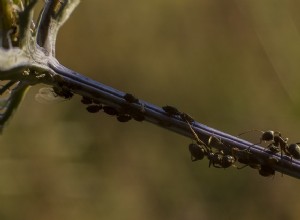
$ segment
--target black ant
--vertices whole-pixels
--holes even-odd
[[[230,155],[226,155],[221,151],[219,152],[209,152],[207,156],[209,160],[209,168],[212,164],[215,168],[227,168],[233,165],[236,161],[235,157],[234,157]]]
[[[260,139],[260,140],[259,144],[263,142],[264,141],[272,141],[271,144],[268,145],[268,149],[272,152],[275,153],[281,152],[281,158],[283,155],[283,153],[296,159],[300,159],[300,148],[299,143],[292,144],[288,145],[288,138],[284,138],[282,137],[280,132],[274,131],[260,131],[261,132],[263,133]],[[253,131],[259,131],[258,129]],[[251,146],[247,149],[249,150],[249,149]]]
[[[262,133],[260,140],[260,142],[256,144],[260,144],[263,142],[271,141],[271,145],[270,143],[267,148],[272,152],[275,153],[281,152],[281,156],[283,156],[283,151],[284,153],[288,153],[287,150],[287,144],[288,138],[284,138],[282,137],[280,132],[276,131],[270,131],[272,130],[264,131],[256,130],[252,130],[240,134],[239,136],[246,133],[253,131],[258,131]],[[250,151],[249,150],[253,145],[246,150]]]
[[[236,162],[236,157],[231,154],[229,154],[228,149],[228,148],[220,139],[213,136],[210,136],[208,140],[208,145],[210,148],[211,150],[211,146],[213,146],[219,150],[218,152],[214,152],[210,151],[208,154],[209,163],[209,167],[212,165],[217,168],[227,168],[234,165],[233,164]],[[226,154],[225,152],[226,150]]]

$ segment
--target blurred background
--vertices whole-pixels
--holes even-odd
[[[292,142],[300,142],[300,34],[300,2],[296,0],[279,1],[189,0],[109,0],[83,0],[59,33],[57,45],[57,57],[64,65],[96,80],[125,92],[133,93],[138,97],[159,106],[172,105],[191,115],[201,123],[233,135],[252,129],[279,131]],[[1,137],[0,142],[0,219],[45,220],[144,219],[171,220],[182,219],[300,219],[299,180],[277,173],[274,177],[266,178],[259,176],[257,171],[249,168],[238,170],[233,168],[225,169],[208,168],[208,160],[192,163],[187,147],[191,140],[144,122],[140,123],[133,121],[121,124],[116,119],[103,114],[89,114],[80,102],[80,96],[71,100],[50,104],[40,104],[33,98],[42,85],[31,89]],[[259,140],[259,134],[253,133],[244,137],[255,142]]]

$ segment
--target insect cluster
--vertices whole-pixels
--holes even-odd
[[[227,168],[233,166],[236,161],[236,157],[235,157],[227,152],[228,150],[224,144],[218,139],[214,137],[210,137],[207,144],[199,138],[197,134],[193,128],[193,124],[194,120],[191,116],[183,112],[181,112],[176,108],[172,106],[166,106],[162,107],[166,114],[171,117],[178,116],[187,124],[195,139],[197,143],[191,143],[189,146],[189,150],[191,154],[191,160],[194,161],[202,160],[205,156],[209,161],[209,167],[214,166],[212,167],[219,168]],[[217,147],[218,150],[213,151],[212,146]]]
[[[101,111],[102,109],[104,113],[105,113],[112,116],[115,116],[119,122],[127,122],[133,119],[137,121],[141,121],[145,120],[144,111],[145,111],[142,104],[140,103],[138,99],[131,94],[127,93],[123,96],[125,102],[123,105],[120,109],[117,109],[111,106],[107,105],[105,105],[94,99],[92,99],[88,97],[83,96],[81,100],[81,103],[87,105],[86,110],[91,113],[96,113]],[[130,106],[133,104],[137,104],[141,105],[141,108],[137,110],[137,109]]]
[[[222,140],[213,136],[209,137],[207,142],[201,140],[193,128],[193,118],[187,114],[179,111],[177,108],[170,106],[164,106],[163,109],[169,117],[180,117],[189,127],[194,137],[195,141],[188,146],[192,162],[202,160],[206,157],[209,162],[208,167],[225,168],[233,167],[239,169],[249,167],[258,170],[259,174],[266,177],[275,175],[275,171],[272,167],[280,161],[276,158],[271,156],[262,162],[258,159],[249,151],[252,146],[245,150],[242,150],[235,147],[231,147],[221,141]],[[300,143],[288,144],[288,139],[281,136],[281,132],[271,131],[259,131],[262,133],[259,144],[263,142],[270,142],[266,149],[271,153],[281,153],[281,156],[286,155],[293,159],[300,159]],[[241,166],[236,165],[241,163]]]
[[[272,153],[281,153],[281,157],[283,157],[283,155],[287,155],[288,156],[292,159],[292,158],[300,160],[300,148],[299,143],[288,144],[288,138],[286,138],[282,137],[281,133],[277,131],[272,131],[270,130],[266,131],[254,130],[250,130],[252,131],[248,131],[241,134],[240,135],[253,131],[257,131],[262,133],[260,140],[260,142],[256,144],[260,144],[264,142],[269,142],[269,145],[265,148],[268,150]],[[252,146],[248,147],[251,148],[251,147]]]

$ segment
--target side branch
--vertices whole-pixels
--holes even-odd
[[[209,145],[209,141],[211,137],[219,139],[222,143],[223,149],[225,145],[228,151],[238,150],[238,157],[246,160],[249,158],[249,154],[259,162],[259,164],[271,167],[275,170],[287,175],[300,178],[300,161],[291,158],[285,155],[281,156],[267,151],[264,147],[257,145],[235,136],[230,135],[202,124],[198,122],[194,121],[192,125],[194,131],[202,141]],[[69,89],[73,92],[82,96],[91,98],[105,104],[113,107],[117,109],[121,109],[128,104],[124,97],[126,93],[115,89],[100,83],[84,76],[63,66],[57,62],[50,62],[49,67],[60,77],[54,77],[58,80],[54,83]],[[145,120],[159,126],[195,140],[195,137],[188,124],[185,120],[180,117],[171,117],[161,108],[145,101],[139,100],[139,103],[131,103],[130,106],[133,110],[139,111],[142,105]],[[220,150],[220,146],[215,145],[214,147]]]

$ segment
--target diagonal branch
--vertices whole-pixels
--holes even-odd
[[[194,121],[192,126],[195,132],[201,140],[208,144],[210,137],[214,137],[218,139],[224,144],[221,144],[230,150],[238,149],[238,157],[242,159],[248,159],[250,155],[258,161],[261,165],[270,166],[275,170],[287,175],[300,178],[300,161],[293,159],[292,161],[290,157],[272,153],[268,151],[263,147],[249,142],[240,138],[209,127],[198,122]],[[129,104],[124,97],[126,93],[105,85],[81,75],[76,72],[66,68],[57,62],[50,62],[49,66],[58,76],[58,83],[62,86],[69,89],[73,92],[82,96],[89,97],[98,101],[106,105],[112,106],[120,111]],[[143,105],[143,115],[145,116],[145,120],[156,125],[190,138],[195,139],[195,137],[188,124],[185,120],[180,117],[171,117],[161,108],[145,101],[139,100],[139,103],[131,103],[129,107],[138,112]],[[211,146],[217,148],[220,150],[220,146]]]
[[[281,136],[277,136],[277,145],[284,149],[284,155],[273,153],[261,146],[249,142],[238,137],[233,136],[209,127],[194,120],[189,115],[170,106],[160,107],[136,98],[131,95],[100,83],[82,75],[61,65],[55,58],[55,40],[60,27],[67,19],[79,1],[75,0],[47,0],[38,20],[37,26],[34,33],[31,32],[30,23],[32,18],[34,5],[37,0],[26,0],[25,8],[19,13],[21,21],[16,21],[17,17],[12,21],[14,25],[19,23],[20,33],[17,39],[19,47],[0,48],[0,81],[9,80],[0,90],[1,95],[16,84],[2,104],[0,116],[1,131],[7,121],[18,106],[29,86],[42,83],[52,86],[57,95],[69,98],[75,93],[96,104],[97,111],[103,107],[104,111],[110,114],[116,115],[119,121],[124,122],[132,118],[138,121],[146,121],[195,140],[196,144],[192,145],[189,149],[195,161],[206,156],[209,161],[209,165],[219,168],[226,168],[234,165],[236,160],[255,169],[259,169],[259,173],[264,176],[274,175],[275,170],[300,179],[300,160],[294,160],[286,149],[287,143]],[[10,19],[0,18],[0,30]],[[0,12],[4,10],[3,4],[7,0],[0,0]],[[13,26],[8,23],[6,32]],[[12,4],[9,9],[14,10]],[[7,36],[1,36],[3,40]]]

